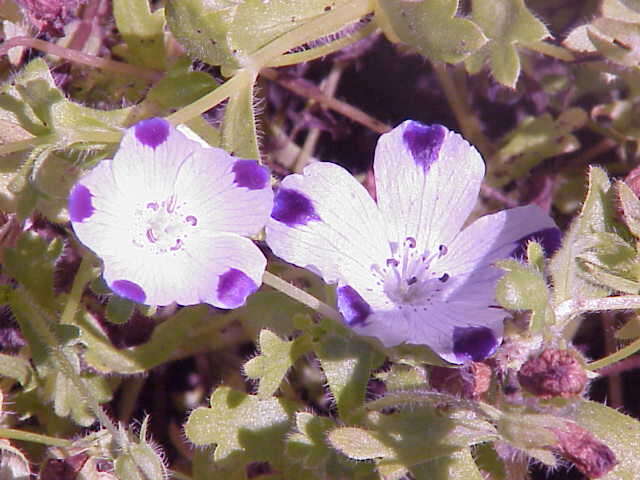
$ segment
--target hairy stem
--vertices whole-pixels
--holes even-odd
[[[0,438],[16,440],[27,442],[37,443],[49,446],[58,447],[67,447],[71,445],[71,441],[67,440],[40,434],[38,434],[17,429],[7,428],[0,428]]]
[[[341,316],[336,310],[303,290],[298,288],[275,275],[267,271],[265,271],[263,278],[263,282],[267,285],[283,293],[291,298],[312,309],[324,316],[341,323]]]

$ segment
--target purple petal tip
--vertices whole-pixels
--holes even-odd
[[[337,295],[337,299],[338,307],[344,318],[346,323],[351,326],[360,325],[364,325],[368,317],[371,313],[371,307],[360,295],[357,291],[350,286],[349,285],[338,288]]]
[[[74,186],[69,196],[68,205],[69,215],[72,222],[81,222],[90,217],[91,217],[95,210],[92,203],[92,198],[93,196],[88,188],[79,183]]]
[[[453,334],[453,353],[461,362],[470,361],[481,361],[494,353],[498,345],[497,339],[493,331],[489,328],[480,326],[481,327],[455,327]]]
[[[306,225],[309,221],[321,219],[317,214],[310,199],[300,192],[291,189],[281,188],[277,193],[274,199],[274,204],[271,216],[272,218],[291,227],[299,225]]]
[[[115,280],[111,285],[111,289],[118,295],[138,303],[144,303],[146,299],[146,294],[144,290],[139,285],[134,282],[127,280]]]
[[[446,129],[440,125],[424,125],[418,122],[410,121],[403,133],[403,140],[407,146],[417,164],[422,166],[427,171],[432,163],[437,160],[442,145],[444,140]]]
[[[269,179],[269,173],[267,169],[254,160],[246,160],[242,159],[234,162],[232,169],[235,175],[235,181],[236,185],[252,190],[257,190],[265,188]]]
[[[156,117],[143,120],[134,125],[135,135],[138,141],[145,145],[155,149],[159,145],[163,143],[169,137],[170,124],[165,119]]]
[[[217,288],[217,295],[220,301],[225,304],[228,308],[235,308],[244,304],[248,296],[255,292],[258,288],[254,281],[243,272],[235,268],[231,268],[220,276]]]

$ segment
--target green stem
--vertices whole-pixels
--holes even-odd
[[[361,40],[374,33],[378,28],[377,24],[371,22],[350,35],[345,36],[326,44],[306,50],[282,55],[267,63],[266,67],[279,67],[288,66],[311,61],[321,58],[338,51]]]
[[[336,310],[325,303],[319,300],[315,297],[289,283],[277,276],[267,271],[265,271],[263,278],[263,282],[267,285],[283,293],[293,299],[327,317],[338,322],[342,322],[340,314]]]
[[[120,432],[96,400],[90,389],[85,383],[67,356],[62,346],[60,341],[52,330],[49,325],[53,325],[55,322],[47,318],[47,314],[38,307],[37,304],[23,288],[17,288],[14,292],[19,298],[23,305],[31,311],[31,324],[37,334],[48,347],[50,355],[61,372],[72,384],[77,391],[84,404],[91,410],[103,427],[107,429],[116,443],[124,449],[126,446],[126,440],[122,438]]]
[[[71,291],[60,319],[60,324],[76,324],[75,317],[81,302],[82,296],[86,286],[96,275],[89,259],[89,255],[84,255],[74,279]]]
[[[486,160],[488,160],[495,150],[492,144],[484,134],[480,123],[477,116],[472,111],[466,100],[467,89],[456,83],[455,73],[451,73],[447,65],[437,62],[432,62],[433,67],[436,75],[463,135],[471,144],[476,146]]]
[[[175,125],[185,123],[219,104],[229,97],[239,85],[238,84],[244,81],[245,76],[237,72],[234,76],[208,94],[168,116],[167,120]]]
[[[640,350],[640,337],[633,342],[625,347],[610,355],[606,357],[596,361],[592,362],[587,365],[587,370],[597,370],[622,360],[632,355]]]
[[[36,443],[56,447],[67,447],[71,445],[71,441],[39,434],[16,429],[6,428],[0,428],[0,438]]]
[[[590,312],[617,310],[629,310],[640,309],[640,295],[625,295],[625,296],[585,299],[573,299],[567,300],[559,304],[555,310],[558,328],[562,330],[578,315]]]

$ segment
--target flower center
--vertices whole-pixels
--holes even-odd
[[[392,257],[387,259],[384,265],[372,265],[372,271],[378,278],[377,283],[383,287],[384,291],[390,300],[397,304],[403,304],[415,306],[427,304],[434,295],[441,291],[443,286],[450,278],[446,272],[439,272],[433,268],[433,262],[447,254],[447,249],[446,245],[440,245],[437,251],[432,253],[428,251],[420,252],[416,249],[417,244],[415,238],[407,237],[401,246],[397,248]]]
[[[133,241],[137,246],[147,249],[157,254],[163,254],[169,252],[176,252],[182,249],[185,241],[198,224],[198,218],[185,212],[185,204],[178,201],[178,197],[174,194],[163,200],[149,202],[137,209],[135,213],[139,227],[135,233]]]

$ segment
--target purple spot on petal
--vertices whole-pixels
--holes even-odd
[[[313,220],[321,220],[317,214],[310,199],[305,195],[295,190],[282,188],[275,194],[273,210],[271,217],[278,221],[283,223],[291,227],[298,225],[304,225]]]
[[[258,288],[254,281],[243,272],[235,268],[231,268],[220,276],[218,281],[217,292],[218,298],[229,308],[235,308],[244,304],[248,296],[255,292]]]
[[[146,299],[146,293],[139,285],[134,282],[127,280],[115,280],[111,285],[111,289],[118,295],[138,303],[143,303]]]
[[[440,125],[427,126],[413,120],[405,129],[403,135],[403,140],[414,158],[415,162],[426,170],[428,170],[433,162],[437,160],[442,145],[444,140],[446,129]]]
[[[522,258],[526,258],[527,245],[530,241],[534,240],[541,244],[547,256],[550,256],[558,250],[561,246],[562,234],[558,228],[553,227],[534,232],[518,240],[518,244],[509,257]]]
[[[90,217],[91,217],[95,210],[92,203],[92,198],[93,196],[87,187],[79,183],[77,183],[72,190],[69,196],[68,203],[69,216],[72,222],[81,222]]]
[[[162,118],[155,117],[143,120],[134,125],[135,135],[138,140],[145,145],[155,149],[159,145],[163,143],[168,137],[170,124]]]
[[[256,190],[264,188],[266,186],[269,179],[269,173],[267,169],[254,160],[245,160],[241,159],[234,162],[232,169],[235,175],[235,182],[238,186],[247,188],[251,190]]]
[[[494,353],[498,345],[497,339],[492,330],[486,327],[455,327],[453,334],[453,352],[460,361],[481,361]]]
[[[346,323],[351,326],[360,325],[364,325],[368,317],[371,313],[371,307],[360,295],[357,291],[350,286],[349,285],[338,288],[337,295],[337,299],[338,307],[344,318]]]

